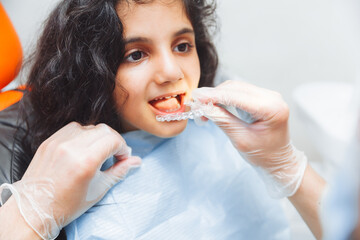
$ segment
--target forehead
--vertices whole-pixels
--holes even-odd
[[[165,31],[170,28],[184,28],[182,27],[192,28],[191,22],[189,20],[182,0],[164,0],[142,1],[142,3],[137,3],[140,1],[131,1],[121,1],[117,6],[117,12],[120,19],[123,25],[124,29],[124,34],[127,35],[131,33],[134,34],[146,34],[147,31],[158,29]]]
[[[140,7],[141,8],[147,7],[150,8],[158,5],[170,7],[180,8],[184,9],[184,4],[182,0],[119,0],[117,4],[116,9],[118,14],[121,19],[127,15],[128,14]]]

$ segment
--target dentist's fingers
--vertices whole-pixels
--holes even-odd
[[[112,156],[122,156],[124,159],[131,156],[131,148],[128,147],[125,141],[121,136],[121,135],[111,128],[104,124],[99,124],[93,129],[86,140],[85,139],[84,145],[90,146],[88,148],[89,153],[94,157],[95,163],[98,169],[102,165],[105,160]]]
[[[86,202],[96,202],[102,198],[107,191],[117,183],[125,178],[129,171],[134,168],[140,167],[141,163],[141,159],[138,157],[134,157],[130,156],[117,162],[111,167],[105,171],[97,170],[94,177],[90,181],[86,197]]]
[[[229,123],[234,123],[238,124],[242,126],[247,126],[247,124],[227,110],[222,107],[220,107],[216,105],[205,105],[202,107],[202,111],[206,114],[205,115],[206,118],[211,120],[221,127],[225,130],[227,125],[229,125]]]
[[[258,87],[241,81],[227,81],[214,88],[207,88],[207,87],[195,89],[192,94],[193,98],[202,102],[211,102],[215,104],[222,104],[228,106],[232,106],[243,110],[251,114],[256,119],[266,120],[272,117],[279,112],[284,112],[287,107],[286,103],[282,100],[281,95],[276,92]]]
[[[117,162],[111,167],[105,171],[103,173],[108,176],[112,179],[115,180],[111,183],[111,187],[119,181],[124,179],[130,170],[135,168],[140,167],[142,162],[140,157],[135,156],[131,156],[124,159],[120,160]]]
[[[45,141],[39,148],[33,160],[31,165],[25,175],[32,174],[41,175],[42,172],[50,172],[46,169],[50,168],[67,171],[75,171],[74,168],[78,168],[77,175],[83,173],[86,178],[91,178],[101,166],[105,160],[114,155],[123,157],[122,159],[128,158],[131,154],[131,150],[126,144],[123,138],[114,130],[104,124],[99,124],[95,126],[82,126],[77,123],[70,123],[58,131]],[[36,168],[31,166],[37,166]]]
[[[67,144],[73,147],[73,149],[77,149],[77,153],[79,156],[83,156],[88,165],[95,170],[100,168],[104,161],[110,157],[116,155],[120,155],[125,158],[131,155],[131,149],[127,146],[125,141],[120,134],[105,124],[96,124],[98,125],[82,126],[78,126],[73,129],[69,128],[73,131],[74,138],[68,140]]]

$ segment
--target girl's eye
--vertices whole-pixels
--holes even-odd
[[[141,60],[144,56],[145,55],[144,52],[140,51],[136,51],[132,53],[126,57],[126,60],[130,62],[137,62]]]
[[[188,43],[182,43],[178,45],[177,45],[174,50],[177,52],[184,53],[189,51],[189,48],[193,47]]]

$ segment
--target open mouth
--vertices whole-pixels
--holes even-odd
[[[149,100],[149,104],[162,114],[166,114],[179,112],[183,110],[184,108],[183,100],[185,95],[185,93],[180,93],[182,94],[176,94],[159,97],[156,98],[150,101]]]

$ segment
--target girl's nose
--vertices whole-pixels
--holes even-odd
[[[175,82],[184,78],[184,75],[182,71],[181,67],[177,61],[176,57],[174,56],[172,51],[164,51],[157,57],[157,61],[155,62],[156,66],[156,72],[154,78],[156,79],[154,79],[157,84],[164,84],[168,83]]]

